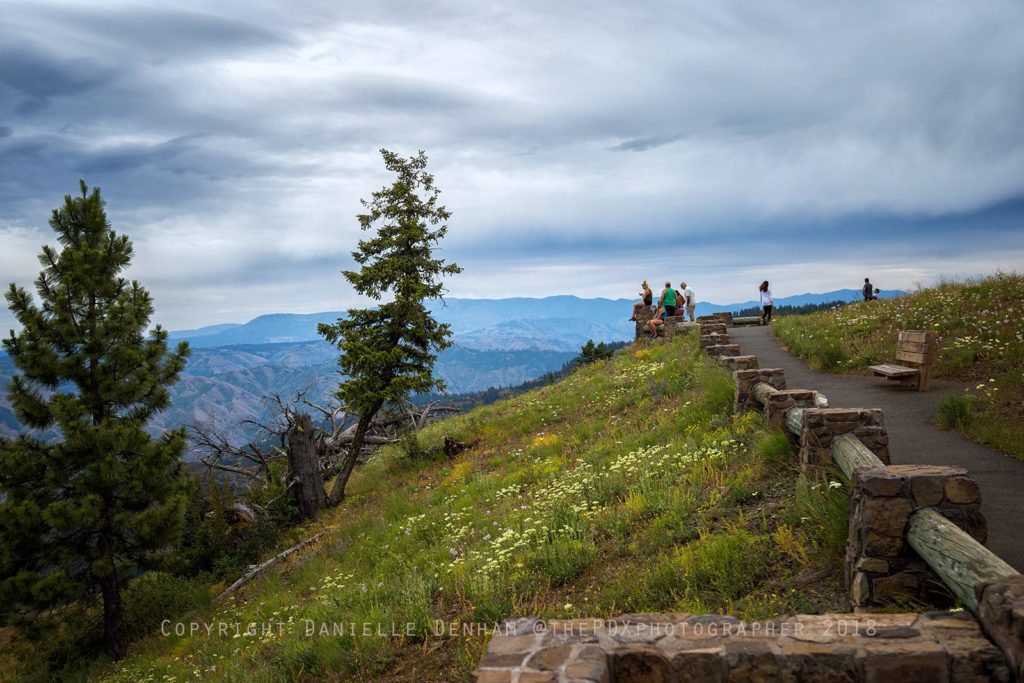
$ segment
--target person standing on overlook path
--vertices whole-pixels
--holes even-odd
[[[769,289],[769,283],[767,280],[762,282],[759,288],[760,296],[760,301],[762,309],[761,325],[770,324],[772,320],[773,306],[773,301],[771,293]]]
[[[685,281],[680,283],[682,300],[685,305],[685,313],[688,317],[690,322],[695,322],[695,294]]]
[[[665,285],[658,303],[659,307],[663,307],[667,317],[675,316],[677,303],[677,293],[671,286],[670,282],[666,280]]]
[[[865,276],[864,283],[862,290],[863,296],[864,301],[868,301],[873,299],[874,293],[874,288],[869,279]]]

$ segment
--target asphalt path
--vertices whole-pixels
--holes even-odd
[[[801,360],[783,349],[768,327],[730,327],[731,342],[740,344],[742,353],[757,356],[761,368],[784,368],[788,388],[817,390],[826,396],[831,407],[880,408],[884,411],[884,423],[890,440],[889,447],[892,464],[911,464],[957,466],[966,468],[981,488],[983,513],[988,523],[988,548],[1018,571],[1024,573],[1024,462],[986,446],[971,441],[957,433],[938,429],[930,421],[942,396],[964,392],[964,385],[933,379],[929,392],[917,392],[880,377],[844,376],[820,373],[812,370]]]

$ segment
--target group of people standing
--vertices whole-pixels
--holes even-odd
[[[666,281],[657,305],[654,317],[648,323],[648,332],[652,338],[657,336],[657,330],[659,326],[664,325],[666,318],[678,315],[684,318],[688,317],[691,322],[695,322],[695,292],[684,282],[680,283],[679,289],[673,288],[670,282]],[[633,315],[628,319],[635,322],[637,312],[653,304],[653,293],[646,280],[642,282],[641,301],[635,303],[633,307]]]
[[[647,324],[649,333],[652,338],[657,336],[658,327],[664,325],[665,319],[678,314],[684,318],[688,317],[690,322],[695,322],[695,294],[685,281],[680,283],[679,289],[672,288],[671,283],[666,281],[657,305],[655,315]],[[769,325],[772,321],[774,305],[768,281],[764,280],[759,287],[760,304],[762,309],[761,325]],[[653,302],[653,293],[646,280],[642,283],[641,300],[633,305],[633,315],[628,319],[635,322],[637,312],[651,306]],[[878,300],[880,292],[879,288],[874,287],[868,278],[865,278],[862,293],[865,301]]]

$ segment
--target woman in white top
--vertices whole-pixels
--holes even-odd
[[[760,301],[763,311],[761,319],[761,325],[770,324],[772,319],[773,305],[773,301],[771,293],[769,289],[769,283],[766,279],[759,287],[760,295]]]

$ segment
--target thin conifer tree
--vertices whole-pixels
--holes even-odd
[[[28,616],[70,603],[86,606],[102,601],[103,640],[107,654],[115,659],[125,656],[128,640],[121,594],[130,578],[157,564],[180,532],[185,500],[183,455],[186,445],[184,429],[171,430],[154,439],[146,430],[149,419],[170,404],[167,387],[176,381],[190,351],[184,342],[169,351],[166,332],[159,325],[147,335],[153,304],[150,295],[137,281],[129,281],[119,274],[129,266],[134,249],[127,236],[115,234],[108,220],[98,187],[90,191],[82,181],[80,197],[68,195],[49,220],[62,248],[43,247],[39,259],[43,269],[34,284],[40,304],[23,288],[11,284],[5,298],[22,329],[2,341],[17,370],[8,392],[18,420],[32,431],[0,443],[0,611]],[[45,432],[57,435],[51,439],[39,438]]]
[[[357,293],[382,303],[372,308],[347,310],[348,317],[317,326],[321,335],[340,348],[340,368],[344,378],[336,395],[357,418],[353,439],[345,455],[329,497],[329,505],[337,505],[344,498],[346,486],[374,417],[386,405],[398,405],[411,394],[443,388],[443,382],[432,375],[437,353],[450,346],[450,327],[432,317],[425,302],[443,296],[443,276],[458,274],[463,269],[433,256],[433,250],[446,233],[450,212],[437,202],[440,193],[431,174],[426,171],[427,157],[423,151],[407,159],[385,149],[381,150],[386,169],[398,175],[396,180],[361,202],[367,211],[357,217],[362,230],[377,229],[374,238],[360,241],[352,256],[361,267],[359,271],[342,271]]]

